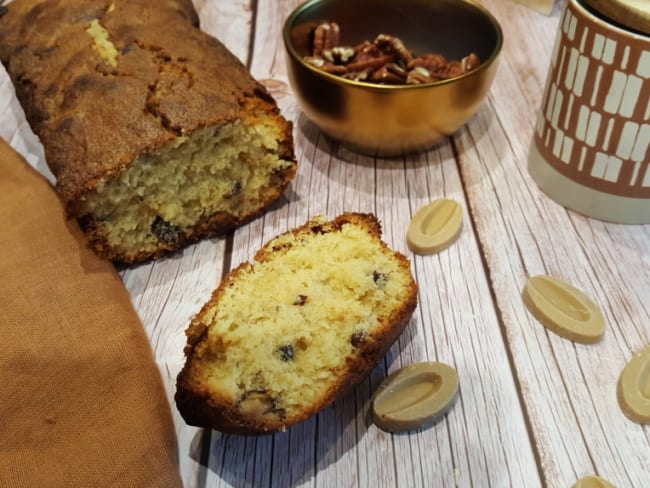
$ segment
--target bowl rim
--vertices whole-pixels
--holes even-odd
[[[331,81],[354,87],[362,87],[366,89],[373,89],[379,91],[389,91],[411,89],[422,89],[449,84],[474,75],[478,72],[485,70],[496,61],[503,47],[503,31],[497,19],[487,8],[473,0],[456,0],[456,3],[462,3],[468,5],[477,11],[487,19],[494,30],[496,35],[496,44],[489,57],[476,68],[466,73],[454,77],[427,83],[415,84],[394,85],[374,83],[366,81],[357,81],[326,72],[305,61],[303,57],[296,50],[290,40],[290,32],[296,18],[304,11],[316,4],[325,2],[329,0],[308,0],[299,5],[289,14],[285,20],[282,31],[283,42],[286,50],[290,56],[303,67],[315,74]]]

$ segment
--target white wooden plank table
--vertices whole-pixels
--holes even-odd
[[[205,30],[221,39],[273,93],[286,117],[293,120],[299,172],[282,199],[261,217],[225,237],[206,240],[168,258],[119,270],[152,344],[175,416],[182,476],[186,487],[272,486],[353,487],[537,487],[570,487],[581,475],[598,474],[620,487],[650,487],[650,430],[626,419],[619,410],[615,392],[619,372],[634,353],[650,344],[650,225],[628,226],[603,223],[564,209],[540,192],[526,171],[526,159],[562,4],[558,2],[548,17],[508,0],[482,0],[504,27],[505,42],[498,73],[487,100],[469,124],[425,153],[384,160],[354,153],[326,139],[301,113],[288,86],[281,35],[283,19],[298,4],[298,0],[194,0]],[[184,330],[226,271],[252,256],[263,242],[319,213],[334,217],[345,210],[375,213],[381,219],[387,244],[409,256],[419,288],[419,305],[406,331],[364,382],[313,418],[274,436],[240,437],[186,426],[173,406],[175,378],[183,363]],[[447,362],[459,370],[460,399],[445,419],[429,429],[393,436],[377,429],[368,418],[370,396],[386,374],[408,363],[427,360]],[[555,275],[577,285],[602,305],[608,328],[602,343],[588,346],[571,343],[545,331],[525,309],[519,295],[528,276],[541,273]],[[405,246],[405,229],[415,211],[430,200],[445,196],[460,201],[464,209],[465,226],[457,243],[438,255],[414,256]],[[39,143],[27,125],[4,70],[0,74],[0,135],[50,178]]]

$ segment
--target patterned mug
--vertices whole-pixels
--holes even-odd
[[[588,9],[578,0],[568,0],[561,16],[545,90],[529,153],[528,168],[530,175],[544,193],[560,204],[585,215],[607,221],[631,224],[650,223],[650,37],[618,26]]]

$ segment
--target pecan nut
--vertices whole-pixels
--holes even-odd
[[[312,48],[312,56],[322,56],[323,51],[331,49],[339,44],[340,34],[340,27],[334,22],[322,22],[314,28]]]
[[[409,64],[412,61],[413,57],[410,51],[408,50],[400,39],[396,37],[384,34],[379,34],[375,40],[375,44],[381,49],[396,56],[398,62],[400,62],[405,66]]]
[[[448,60],[440,53],[426,53],[415,57],[400,38],[386,34],[380,34],[371,42],[367,40],[353,47],[340,44],[340,27],[334,22],[323,22],[314,27],[311,56],[305,56],[305,61],[328,73],[357,81],[367,81],[380,84],[422,84],[450,78],[469,72],[479,66],[480,60],[476,53],[471,53],[460,60]]]
[[[431,75],[431,74],[426,68],[417,66],[409,71],[406,80],[406,84],[420,84],[429,83],[435,81]]]

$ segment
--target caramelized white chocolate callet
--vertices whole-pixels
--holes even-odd
[[[650,424],[650,347],[635,356],[630,360],[621,373],[617,387],[617,396],[620,408],[626,416],[635,422],[642,424]]]
[[[581,478],[574,484],[572,488],[616,488],[614,485],[604,479],[597,476],[586,476]]]
[[[537,275],[529,278],[522,292],[523,301],[527,308],[540,323],[549,330],[566,339],[576,342],[587,344],[596,343],[602,338],[605,328],[605,320],[600,308],[585,294],[570,284],[556,278],[544,275]]]
[[[459,384],[458,377],[456,370],[447,364],[436,362],[423,362],[409,365],[389,375],[380,385],[373,398],[372,407],[373,422],[381,429],[388,432],[401,432],[415,429],[433,423],[443,416],[453,405],[457,397]]]
[[[413,217],[407,229],[407,245],[412,252],[422,255],[430,255],[445,249],[455,241],[459,234],[462,227],[462,209],[456,200],[442,198],[434,201],[420,208]]]

